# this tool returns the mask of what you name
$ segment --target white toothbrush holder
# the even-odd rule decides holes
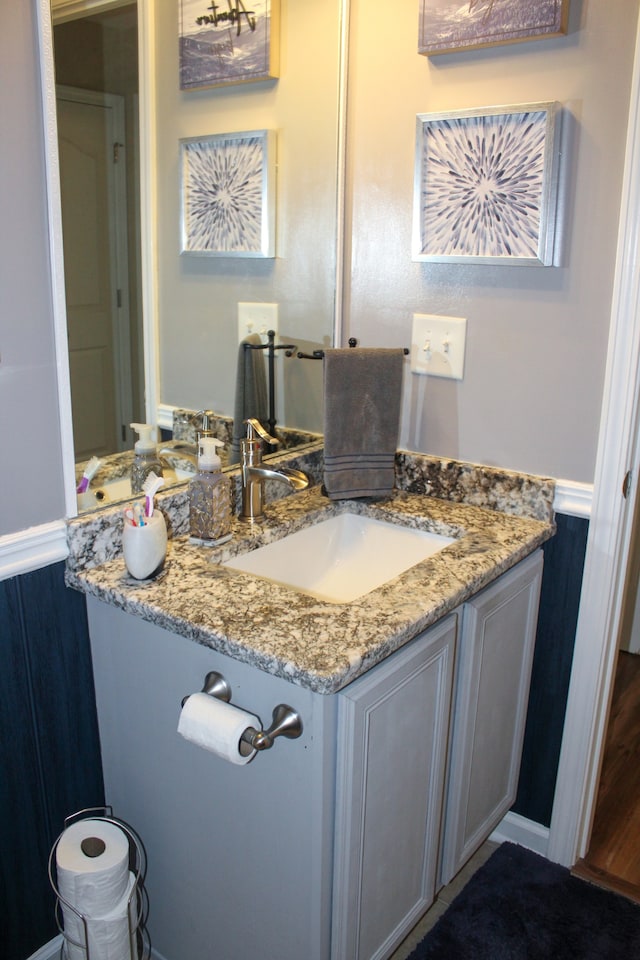
[[[124,561],[130,575],[136,579],[142,580],[147,579],[161,571],[165,560],[167,549],[167,531],[164,516],[155,510],[151,517],[146,517],[144,525],[137,526],[125,521],[122,540]]]

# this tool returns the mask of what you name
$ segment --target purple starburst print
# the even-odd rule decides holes
[[[422,127],[422,139],[420,251],[425,256],[534,259],[538,257],[545,168],[546,111],[450,118],[429,121]]]
[[[219,137],[214,140],[191,141],[184,144],[184,227],[189,252],[244,253],[258,253],[262,250],[263,227],[264,139],[259,136],[248,136],[244,139]]]

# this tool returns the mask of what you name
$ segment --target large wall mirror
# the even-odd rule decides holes
[[[299,350],[291,357],[276,353],[275,390],[277,424],[304,431],[321,432],[321,364],[296,355],[332,345],[339,319],[346,13],[348,0],[280,0],[280,66],[278,79],[181,91],[179,76],[179,11],[193,15],[200,0],[159,0],[52,0],[67,315],[75,461],[133,448],[132,420],[171,430],[173,409],[206,410],[233,416],[239,341],[250,330],[239,322],[239,303],[277,304],[276,343],[293,343]],[[266,258],[192,256],[181,252],[181,140],[263,129],[274,132],[276,145],[275,256]],[[211,4],[201,0],[203,15]]]

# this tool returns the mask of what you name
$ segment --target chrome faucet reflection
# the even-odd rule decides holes
[[[163,442],[158,448],[158,453],[160,456],[165,455],[173,455],[189,461],[197,466],[197,448],[195,444],[182,440],[172,440]]]
[[[188,422],[195,430],[195,443],[185,439],[180,439],[165,441],[158,448],[159,455],[175,455],[187,460],[197,466],[199,440],[203,437],[211,437],[215,435],[212,427],[213,411],[207,410],[201,410],[189,417]]]
[[[301,490],[309,487],[309,478],[301,471],[285,467],[277,469],[264,466],[262,462],[262,441],[274,445],[279,442],[267,433],[256,418],[251,418],[245,421],[247,428],[247,435],[241,442],[242,501],[240,519],[246,522],[255,522],[262,517],[264,506],[264,481],[268,479],[284,482],[295,490]]]

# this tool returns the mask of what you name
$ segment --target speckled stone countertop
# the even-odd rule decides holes
[[[448,470],[451,487],[438,491],[449,498],[398,489],[390,500],[330,502],[317,486],[267,505],[264,521],[254,528],[235,520],[232,541],[215,549],[192,546],[184,534],[172,538],[164,570],[154,581],[135,581],[128,575],[120,555],[92,567],[77,561],[68,565],[67,584],[187,638],[321,694],[334,693],[364,673],[534,551],[555,533],[551,509],[553,482],[501,472],[502,494],[495,494],[495,484],[486,484],[481,506],[454,500],[470,471]],[[455,537],[454,543],[358,600],[341,604],[325,602],[298,591],[219,565],[223,561],[344,510]],[[444,462],[410,455],[402,470],[408,487],[433,488]],[[504,497],[507,513],[496,507]],[[477,482],[467,491],[470,496],[477,490]],[[173,523],[174,535],[181,524]]]
[[[175,469],[189,473],[195,473],[196,428],[190,419],[196,412],[180,409],[173,412],[172,441],[158,441],[157,448],[160,461],[165,469],[164,475],[168,487],[177,485],[181,482],[173,473]],[[78,511],[85,512],[108,506],[115,502],[123,502],[127,497],[120,495],[116,500],[107,485],[112,481],[130,477],[134,456],[134,449],[99,458],[99,466],[92,478],[88,492],[84,500],[78,499]],[[269,454],[269,460],[294,455],[296,448],[321,444],[321,435],[280,426],[276,432],[279,443],[276,454]],[[223,441],[226,446],[218,451],[223,467],[229,467],[229,449],[232,437],[233,419],[214,414],[211,425],[217,438]],[[75,478],[77,486],[89,461],[78,461],[75,466]],[[171,443],[175,441],[180,441],[193,446],[193,450],[186,453],[178,449],[171,449]]]

